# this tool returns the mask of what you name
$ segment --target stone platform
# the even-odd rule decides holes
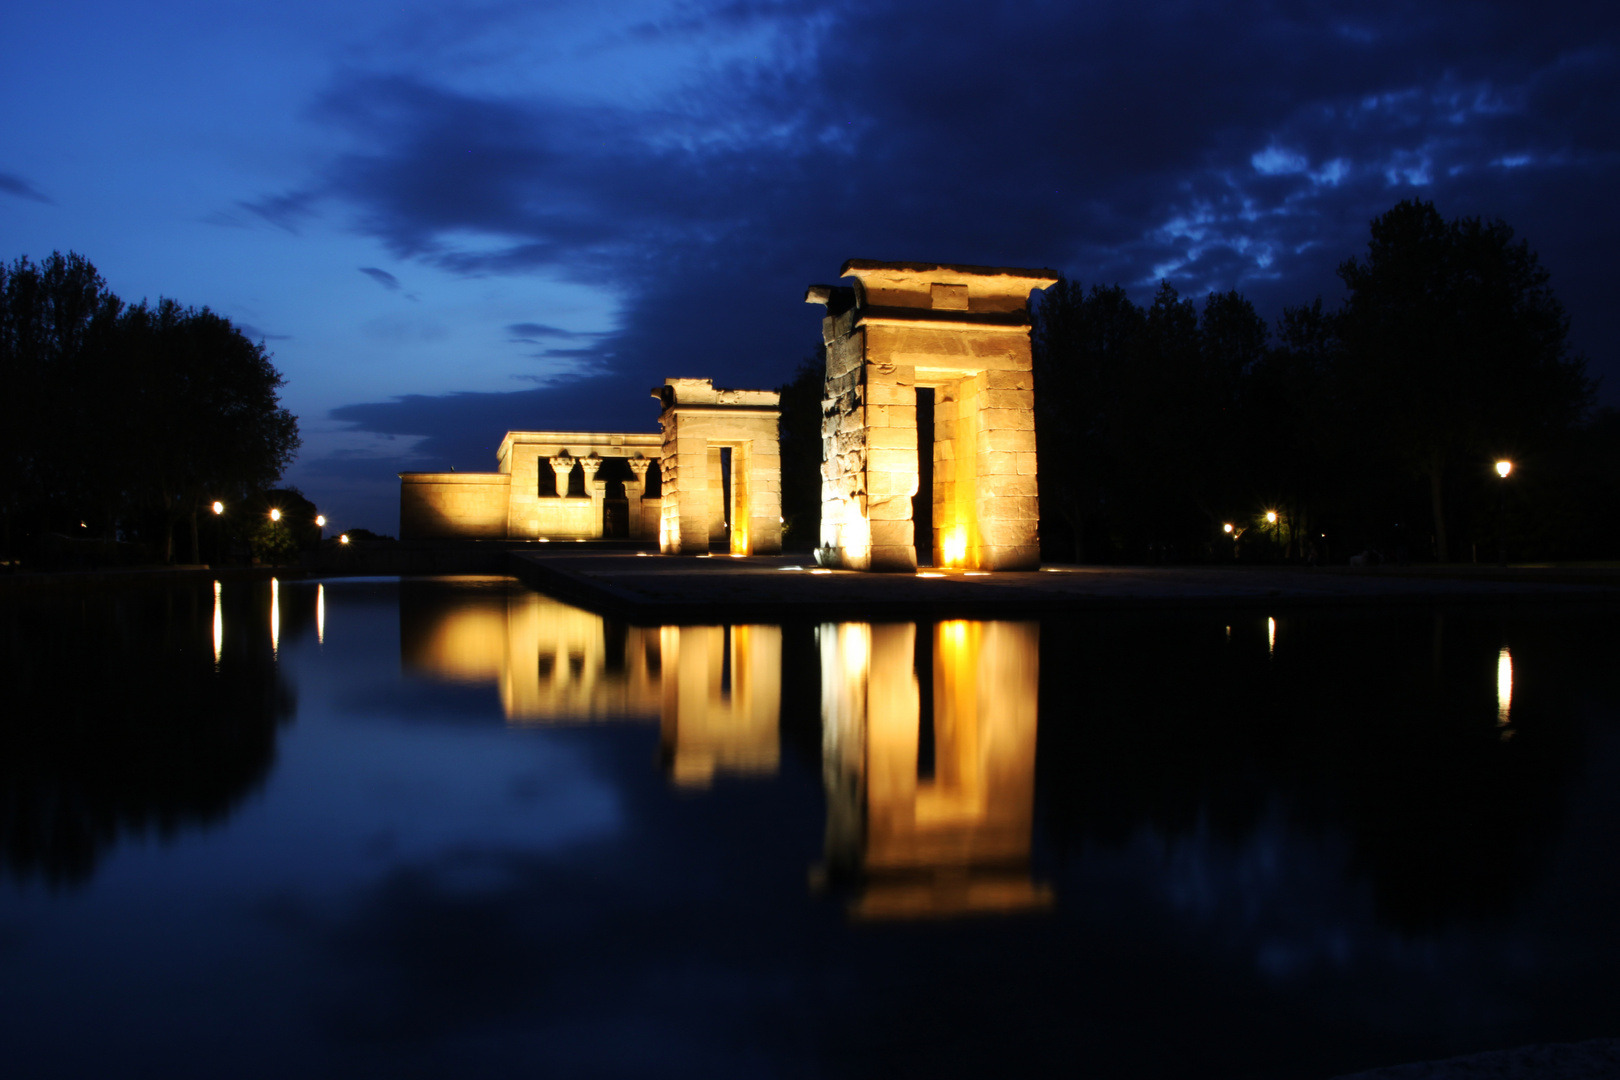
[[[674,557],[651,554],[535,553],[510,553],[509,571],[530,585],[572,603],[637,623],[811,619],[878,619],[1011,617],[1108,609],[1259,607],[1354,605],[1620,601],[1620,567],[1255,568],[1251,567],[1048,567],[1040,571],[985,574],[959,571],[877,574],[819,569],[805,557]]]

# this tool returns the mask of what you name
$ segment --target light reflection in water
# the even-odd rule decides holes
[[[1511,655],[1508,647],[1502,647],[1499,653],[1497,668],[1497,685],[1498,725],[1504,727],[1510,723],[1513,676]]]
[[[316,616],[317,644],[324,644],[324,627],[325,617],[324,584],[318,582],[316,596]]]
[[[223,626],[221,596],[221,581],[215,580],[213,584],[214,602],[212,626],[214,657],[214,661],[217,669],[221,659],[223,640]]]
[[[278,652],[280,623],[279,606],[279,583],[277,578],[271,577],[270,626],[272,657],[276,657]]]
[[[1274,618],[1268,617],[1267,623],[1268,639],[1268,654],[1274,654],[1275,650],[1276,636],[1276,622]]]
[[[780,627],[739,625],[730,627],[665,627],[660,630],[663,667],[661,726],[664,753],[675,783],[685,786],[708,786],[716,771],[771,776],[778,770],[782,640]]]
[[[930,647],[920,651],[916,624],[826,624],[819,631],[822,660],[823,766],[829,801],[825,874],[861,882],[851,913],[857,918],[912,918],[1039,909],[1051,904],[1050,890],[1033,882],[1029,870],[1036,740],[1039,626],[1035,623],[956,621],[922,628]],[[922,717],[916,660],[931,654],[932,716]],[[933,775],[924,777],[921,722],[931,724]]]
[[[476,596],[450,591],[416,590],[401,593],[401,655],[406,670],[443,681],[497,686],[507,721],[517,724],[549,724],[616,719],[659,720],[665,761],[676,784],[704,786],[717,774],[773,775],[778,769],[782,638],[779,626],[641,628],[606,622],[602,617],[516,586],[509,592]]]

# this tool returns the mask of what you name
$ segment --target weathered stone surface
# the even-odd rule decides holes
[[[824,404],[822,562],[855,569],[905,569],[915,564],[910,503],[919,479],[919,453],[929,453],[933,463],[933,557],[936,564],[992,568],[1028,565],[1037,535],[1033,390],[1027,311],[1029,291],[1054,283],[1050,272],[940,264],[851,261],[843,269],[857,283],[847,295],[832,286],[812,286],[805,299],[829,305],[822,329],[828,346]],[[919,387],[934,391],[932,447],[918,446],[916,406]]]
[[[689,554],[709,552],[712,543],[733,554],[777,553],[781,545],[780,456],[778,438],[779,396],[775,391],[714,389],[710,380],[672,379],[653,393],[661,399],[666,464],[663,496],[660,547],[664,552]],[[824,418],[824,430],[831,443],[842,428],[835,416]],[[729,480],[723,478],[722,450],[730,450]]]
[[[657,434],[513,431],[506,434],[497,451],[498,473],[401,474],[401,538],[482,538],[486,539],[585,538],[603,535],[602,511],[606,482],[587,475],[587,499],[566,500],[567,479],[575,464],[595,461],[592,471],[610,458],[642,458],[644,471],[658,457],[661,437]],[[629,480],[625,492],[632,499],[631,536],[650,537],[654,526],[633,500],[645,498],[645,484],[631,497]],[[442,489],[446,483],[456,487],[454,495]],[[451,478],[436,483],[427,477]],[[475,498],[468,493],[476,489],[482,492]]]

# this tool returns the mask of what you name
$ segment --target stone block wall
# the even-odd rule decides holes
[[[602,514],[605,484],[595,478],[603,463],[612,458],[649,462],[632,470],[632,478],[623,482],[630,515],[630,539],[653,539],[657,534],[657,515],[645,505],[645,476],[661,454],[662,436],[654,433],[508,432],[498,451],[499,470],[512,477],[507,536],[516,539],[555,538],[592,538],[602,536]],[[585,498],[559,496],[576,461],[585,473]],[[588,504],[583,510],[574,504],[582,501]]]
[[[701,554],[716,550],[738,555],[779,553],[781,546],[781,466],[778,436],[779,396],[775,391],[715,389],[708,379],[671,379],[652,392],[663,402],[662,488],[660,550],[672,554]],[[722,447],[731,452],[730,506],[720,476]]]
[[[917,564],[912,502],[919,483],[919,453],[932,453],[934,468],[932,556],[936,566],[1002,570],[1036,568],[1039,563],[1032,370],[1027,303],[1029,291],[1054,283],[1055,273],[946,264],[888,263],[852,260],[842,268],[854,287],[812,286],[805,299],[828,307],[823,326],[827,365],[823,410],[822,533],[818,558],[829,565],[860,570],[912,570]],[[935,390],[935,418],[931,449],[918,446],[916,402],[919,387]]]
[[[444,538],[505,539],[510,482],[505,474],[437,473],[401,473],[400,539],[439,539]]]

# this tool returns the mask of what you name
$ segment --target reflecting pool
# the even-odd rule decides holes
[[[18,1076],[889,1076],[1316,1077],[1479,1050],[1620,1035],[1620,629],[1602,606],[1105,614],[1034,620],[641,627],[607,620],[498,578],[247,582],[0,603],[0,1001],[5,1072]]]

